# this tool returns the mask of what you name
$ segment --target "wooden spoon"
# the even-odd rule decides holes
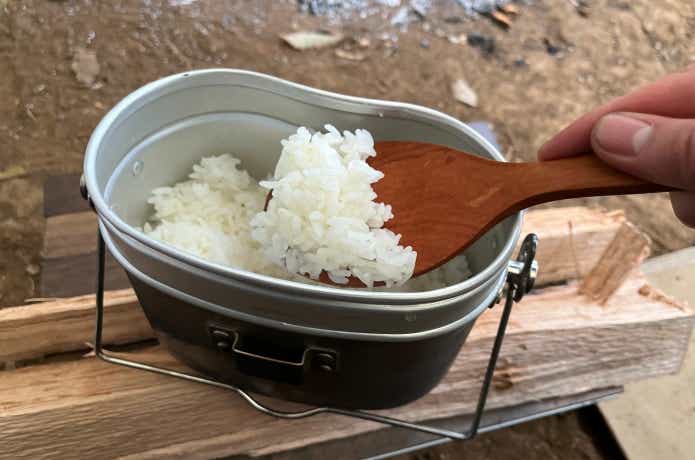
[[[373,185],[378,201],[391,204],[394,216],[384,226],[402,237],[399,244],[412,247],[418,253],[413,277],[438,267],[462,252],[493,226],[512,214],[534,205],[565,199],[594,196],[664,192],[671,188],[645,181],[618,171],[591,154],[545,162],[509,163],[485,159],[444,146],[417,142],[388,141],[376,143],[377,156],[367,160],[371,166],[383,172],[385,177]],[[358,279],[350,279],[348,286],[356,287],[365,286]],[[333,284],[323,272],[320,281]]]

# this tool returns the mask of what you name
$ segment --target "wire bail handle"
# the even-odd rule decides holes
[[[234,385],[199,376],[164,368],[111,355],[103,347],[104,285],[106,267],[105,262],[106,247],[100,228],[98,228],[96,315],[94,352],[97,357],[110,363],[167,376],[223,388],[233,391],[243,398],[255,409],[265,414],[284,419],[299,419],[322,414],[335,414],[380,423],[386,425],[408,429],[437,436],[441,439],[466,440],[473,438],[478,433],[492,379],[513,304],[518,301],[533,288],[539,264],[535,260],[538,237],[534,234],[527,235],[521,246],[516,260],[509,262],[506,283],[507,287],[504,306],[488,364],[485,372],[476,407],[470,427],[467,431],[462,432],[416,423],[368,412],[330,407],[318,407],[292,412],[277,410],[260,403],[250,394]],[[80,191],[84,199],[88,201],[93,211],[98,214],[89,196],[83,176],[80,182]],[[486,431],[494,428],[496,424],[481,427]],[[492,304],[498,303],[498,298]]]

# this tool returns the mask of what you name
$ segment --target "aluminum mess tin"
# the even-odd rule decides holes
[[[413,105],[351,97],[310,88],[262,74],[239,70],[209,69],[170,76],[144,86],[126,97],[104,117],[89,140],[84,165],[84,177],[107,247],[125,269],[151,326],[173,355],[199,371],[251,391],[299,402],[350,408],[372,409],[393,407],[418,399],[443,378],[479,315],[493,303],[505,281],[508,263],[520,233],[521,214],[514,215],[496,226],[464,253],[474,274],[470,279],[439,289],[422,292],[383,292],[299,283],[214,264],[147,237],[139,230],[153,210],[146,200],[154,188],[184,180],[201,157],[231,152],[255,178],[264,178],[273,171],[281,150],[280,141],[302,125],[319,130],[328,122],[341,130],[368,129],[376,140],[414,140],[441,144],[504,162],[498,150],[459,120],[426,108]]]

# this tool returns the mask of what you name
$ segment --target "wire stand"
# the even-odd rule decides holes
[[[496,364],[503,341],[513,304],[519,301],[533,286],[537,270],[537,264],[534,260],[538,238],[535,234],[530,234],[525,238],[516,261],[509,262],[504,308],[501,317],[470,428],[463,432],[449,430],[356,410],[348,410],[331,407],[318,407],[300,411],[291,412],[276,410],[259,402],[249,393],[235,386],[210,379],[112,356],[103,348],[102,339],[104,310],[105,244],[101,232],[98,230],[98,253],[96,307],[96,325],[94,351],[97,357],[107,362],[132,368],[223,388],[236,392],[254,408],[262,413],[279,418],[288,419],[299,419],[326,413],[339,415],[376,422],[386,425],[407,429],[434,435],[440,438],[406,449],[411,450],[420,447],[425,447],[449,440],[467,440],[476,436],[480,429],[480,425]],[[507,424],[503,422],[484,427],[484,431],[489,431]],[[390,454],[386,454],[378,457],[383,459]],[[565,406],[565,410],[573,407]],[[537,418],[532,416],[524,419]]]

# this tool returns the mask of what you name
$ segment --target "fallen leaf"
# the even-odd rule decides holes
[[[505,28],[507,28],[511,27],[512,23],[512,22],[511,18],[507,15],[499,11],[491,11],[490,15],[497,23],[501,25]]]
[[[300,31],[281,35],[280,38],[293,48],[297,50],[315,49],[329,47],[340,43],[345,37],[341,34],[331,34],[318,32]]]
[[[78,81],[86,86],[90,87],[94,84],[100,70],[100,67],[97,58],[96,53],[82,48],[77,48],[72,60],[71,67]]]
[[[478,107],[478,98],[477,94],[470,86],[466,81],[462,79],[457,79],[451,86],[451,90],[453,94],[455,99],[460,102],[471,107]]]
[[[354,61],[362,61],[367,57],[366,53],[360,52],[354,52],[341,49],[335,49],[335,54],[338,58]]]

